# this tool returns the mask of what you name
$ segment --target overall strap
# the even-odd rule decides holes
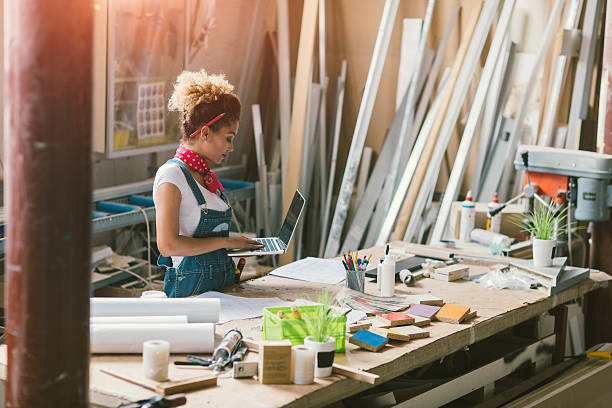
[[[193,193],[198,203],[198,205],[202,205],[207,204],[202,193],[198,186],[197,182],[195,180],[185,165],[181,160],[175,159],[171,159],[167,162],[172,162],[179,165],[185,177],[187,182]]]

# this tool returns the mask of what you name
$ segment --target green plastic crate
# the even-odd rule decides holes
[[[290,307],[263,308],[263,340],[278,340],[289,339],[293,345],[304,344],[304,339],[310,335],[305,320],[323,307],[319,305],[311,306],[298,306],[298,310],[303,318],[299,319],[294,317]],[[332,322],[332,329],[330,335],[335,338],[336,342],[335,352],[345,352],[346,323],[346,316],[342,315],[334,318]],[[280,311],[284,312],[287,318],[281,319],[276,315]]]

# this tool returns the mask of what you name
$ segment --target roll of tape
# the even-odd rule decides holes
[[[143,368],[145,377],[157,381],[164,381],[168,380],[168,369],[169,357],[170,343],[163,340],[148,340],[143,343]]]
[[[315,350],[310,347],[303,345],[297,345],[292,347],[293,373],[294,380],[292,381],[296,384],[311,384],[314,380],[315,358],[316,354]]]
[[[165,292],[156,290],[148,290],[150,291],[145,291],[141,293],[141,298],[167,298],[167,296]]]

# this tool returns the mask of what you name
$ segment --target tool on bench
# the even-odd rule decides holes
[[[208,367],[213,365],[215,373],[222,371],[229,363],[233,364],[234,361],[241,361],[248,350],[248,346],[242,346],[242,335],[240,331],[235,329],[232,329],[225,334],[221,342],[214,351],[211,358],[205,358],[193,355],[186,355],[187,361],[175,361],[174,365],[198,365]]]
[[[407,286],[413,286],[415,282],[425,277],[429,277],[429,274],[433,273],[434,269],[448,266],[449,265],[458,262],[454,260],[448,261],[443,261],[426,258],[424,263],[421,264],[421,269],[413,271],[406,269],[400,270],[399,275],[400,281],[404,283]]]
[[[182,406],[186,403],[186,398],[184,394],[178,394],[173,396],[164,397],[157,395],[145,400],[139,400],[135,402],[121,405],[117,408],[166,408]]]

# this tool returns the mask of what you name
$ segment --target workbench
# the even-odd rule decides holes
[[[431,294],[442,298],[445,303],[463,304],[478,312],[478,317],[465,324],[435,322],[428,326],[431,336],[406,343],[393,341],[378,353],[369,352],[346,342],[346,353],[337,353],[334,362],[381,375],[380,382],[385,382],[423,365],[443,357],[552,309],[559,305],[579,298],[592,291],[606,286],[612,277],[602,272],[592,272],[590,278],[550,297],[536,290],[492,290],[467,280],[448,282],[426,279],[419,280],[414,287],[409,288],[400,284],[396,285],[396,294]],[[219,378],[217,386],[186,394],[188,407],[267,406],[300,407],[313,407],[324,406],[351,396],[373,386],[338,375],[319,379],[312,385],[261,385],[256,379],[234,379],[227,375]],[[111,368],[126,374],[139,375],[142,369],[140,355],[95,355],[91,357],[90,386],[92,402],[105,406],[116,406],[119,402],[132,401],[149,397],[154,393],[100,372],[100,368]],[[315,299],[314,292],[323,286],[327,286],[331,292],[336,292],[344,285],[323,285],[271,276],[264,276],[229,287],[226,293],[246,297],[277,297],[287,300],[308,297]],[[216,344],[230,328],[239,328],[247,339],[261,340],[261,319],[250,319],[219,324],[216,328]],[[173,380],[208,374],[204,368],[178,369],[171,364],[170,376]],[[359,251],[360,256],[373,254],[373,258],[382,254],[382,247]],[[475,264],[470,266],[470,274],[482,273],[487,267]],[[366,285],[366,293],[376,294],[376,283],[368,281]],[[248,353],[246,360],[257,360],[257,353]],[[183,355],[172,355],[171,360],[184,359]],[[396,248],[404,243],[392,243]],[[6,363],[5,356],[1,357],[2,364]]]

